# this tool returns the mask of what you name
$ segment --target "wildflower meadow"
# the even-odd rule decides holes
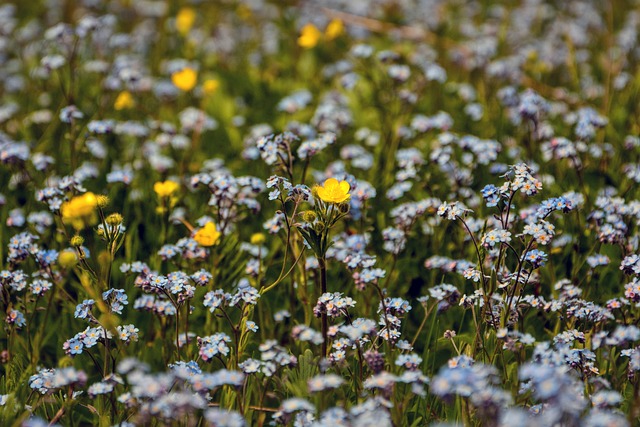
[[[0,426],[418,427],[422,426],[617,427],[640,426],[640,0],[348,0],[32,0],[0,3]]]

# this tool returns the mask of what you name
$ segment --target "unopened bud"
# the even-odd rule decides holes
[[[317,219],[317,215],[313,211],[309,210],[302,212],[302,217],[304,221],[308,223],[312,223]]]
[[[108,225],[115,226],[122,224],[123,220],[123,218],[121,214],[118,213],[114,213],[110,215],[105,220]]]
[[[84,239],[82,236],[76,235],[72,237],[70,241],[71,245],[77,247],[82,246],[84,243]]]
[[[104,195],[97,195],[96,198],[97,205],[99,208],[103,208],[107,206],[108,205],[110,201],[108,196]]]

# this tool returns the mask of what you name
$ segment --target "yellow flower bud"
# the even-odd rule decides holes
[[[100,208],[104,208],[109,205],[110,200],[108,196],[104,195],[98,195],[96,196],[97,206]]]
[[[313,223],[317,218],[317,217],[316,213],[310,210],[309,210],[302,212],[302,218],[305,222],[309,223]]]
[[[115,226],[122,224],[123,220],[123,218],[121,214],[118,213],[114,213],[110,215],[105,220],[108,225]]]
[[[338,208],[341,214],[345,214],[349,213],[350,209],[350,204],[348,203],[340,203],[338,206]]]
[[[84,244],[84,239],[82,236],[76,235],[72,237],[70,241],[71,245],[76,247],[81,246]]]

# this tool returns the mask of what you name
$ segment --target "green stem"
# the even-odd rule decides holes
[[[102,330],[103,328],[104,340],[104,350],[103,371],[103,378],[106,378],[108,374],[108,370],[109,362],[108,364],[109,354],[109,341],[107,331],[105,327],[103,325]]]
[[[322,335],[323,339],[322,346],[322,357],[327,357],[328,329],[328,322],[326,310],[321,313],[322,331]],[[321,291],[321,295],[327,292],[326,264],[326,261],[324,257],[318,258],[320,273]]]
[[[180,355],[179,336],[179,329],[180,321],[179,323],[180,306],[176,304],[176,322],[175,329],[176,357],[176,361],[180,361]]]

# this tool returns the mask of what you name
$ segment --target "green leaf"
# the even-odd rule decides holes
[[[246,258],[243,252],[239,249],[240,243],[235,235],[230,235],[225,237],[220,247],[218,248],[220,252],[220,256],[218,264],[217,279],[217,283],[222,285],[235,283],[243,273],[246,266]]]
[[[319,370],[315,355],[311,350],[307,349],[303,354],[298,357],[298,364],[296,368],[292,370],[287,369],[284,376],[288,379],[284,383],[286,390],[293,395],[299,397],[307,398],[309,395],[307,383],[309,379],[318,374]]]

